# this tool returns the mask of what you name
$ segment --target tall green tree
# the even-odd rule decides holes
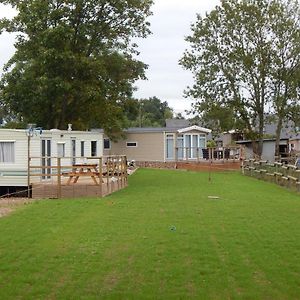
[[[282,77],[276,75],[282,68],[279,62],[274,63],[280,54],[278,48],[279,30],[286,30],[280,27],[284,24],[282,15],[293,20],[298,11],[293,16],[290,7],[297,8],[297,1],[261,0],[222,0],[221,4],[203,18],[198,14],[196,23],[192,25],[192,34],[186,38],[190,45],[191,49],[186,51],[180,62],[182,66],[194,74],[195,84],[187,89],[186,95],[196,99],[195,110],[211,111],[213,107],[225,108],[231,111],[234,115],[239,127],[253,140],[258,138],[259,142],[255,151],[259,157],[262,153],[265,119],[265,115],[269,108],[278,113],[275,105],[276,97],[275,82],[282,81]],[[297,39],[293,38],[289,45],[295,50],[291,51],[293,58],[300,57],[295,43]],[[295,31],[295,37],[299,31],[299,23],[291,21],[289,26]]]
[[[271,94],[272,100],[272,106],[277,120],[276,136],[275,155],[279,156],[280,135],[284,122],[291,120],[296,124],[297,122],[295,116],[299,114],[300,100],[299,96],[300,86],[300,28],[300,8],[297,2],[289,1],[285,4],[278,2],[274,2],[272,6],[273,15],[270,16],[272,41],[271,48],[271,74],[272,90]]]
[[[165,120],[168,119],[173,118],[173,109],[169,107],[168,103],[165,101],[163,102],[158,98],[154,96],[147,99],[132,99],[128,101],[124,111],[126,117],[128,121],[128,127],[161,127],[165,126]]]
[[[144,78],[144,71],[146,66],[135,58],[137,54],[136,45],[132,42],[132,38],[139,37],[146,37],[149,33],[149,24],[146,20],[151,13],[152,0],[118,0],[112,1],[102,0],[0,0],[0,3],[11,5],[17,10],[18,14],[11,20],[4,19],[0,20],[0,31],[17,32],[16,51],[11,60],[7,63],[1,86],[2,96],[1,100],[17,118],[27,122],[34,122],[46,128],[65,128],[67,123],[73,123],[76,129],[85,129],[92,126],[103,127],[109,133],[113,134],[119,131],[122,124],[122,107],[124,100],[132,95],[133,83],[138,79]]]

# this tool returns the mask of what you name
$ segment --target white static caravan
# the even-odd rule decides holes
[[[29,150],[30,156],[35,158],[34,163],[43,166],[49,166],[57,164],[50,157],[60,157],[65,158],[61,161],[63,165],[71,165],[75,163],[83,163],[85,157],[98,157],[103,155],[103,133],[84,131],[74,131],[53,129],[51,130],[44,130],[40,133],[38,130],[30,139],[30,148]],[[0,187],[21,187],[27,187],[28,155],[28,137],[25,129],[0,129]],[[41,179],[36,177],[35,180]],[[2,192],[6,190],[2,188]]]

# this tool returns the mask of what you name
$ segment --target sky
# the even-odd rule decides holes
[[[197,12],[203,16],[221,2],[218,0],[154,0],[155,2],[152,8],[153,15],[149,18],[152,34],[145,39],[138,40],[140,54],[138,58],[149,66],[146,72],[148,81],[136,81],[137,90],[134,94],[135,98],[147,98],[155,96],[163,101],[167,101],[169,105],[176,113],[183,112],[191,108],[192,101],[183,97],[184,89],[193,83],[191,72],[182,69],[178,62],[188,45],[184,38],[191,33],[190,27],[196,20]],[[14,36],[4,32],[0,37],[0,73],[5,64],[14,52]],[[5,17],[11,17],[15,14],[14,10],[7,6],[0,4],[0,18]]]

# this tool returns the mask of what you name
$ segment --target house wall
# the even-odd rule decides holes
[[[222,137],[223,147],[229,146],[232,142],[232,135],[229,133],[224,133]]]
[[[295,151],[299,152],[300,150],[300,140],[292,140],[288,143],[290,144],[290,149],[294,149],[292,150]],[[292,148],[291,145],[294,145]]]
[[[263,143],[263,147],[262,158],[264,160],[266,160],[270,162],[274,162],[275,148],[275,142],[273,141],[267,141]]]
[[[275,146],[275,141],[264,141],[263,145],[262,160],[266,160],[270,162],[274,162]],[[246,145],[245,143],[245,159],[249,159],[254,158],[252,145],[251,143],[247,143]],[[284,140],[280,143],[283,145],[287,144],[286,143]]]
[[[85,156],[91,156],[91,141],[97,141],[97,156],[103,156],[103,134],[95,132],[75,131],[70,132],[57,130],[53,131],[46,130],[41,135],[37,134],[30,138],[30,157],[36,157],[31,159],[31,165],[41,165],[41,158],[36,158],[41,156],[41,139],[51,139],[51,157],[58,157],[57,148],[58,143],[65,143],[65,158],[62,158],[62,165],[71,165],[71,138],[76,138],[76,156],[80,157],[81,153],[81,147],[80,142],[85,140]],[[0,163],[0,186],[27,186],[27,174],[28,152],[28,139],[25,130],[0,129],[0,141],[13,141],[15,144],[15,163]],[[32,182],[40,181],[40,177],[32,177]],[[57,161],[53,158],[51,162],[52,165],[56,165]],[[78,163],[83,162],[83,159],[78,159]]]
[[[166,132],[149,132],[131,133],[127,133],[126,139],[115,142],[111,142],[111,149],[104,149],[104,155],[126,155],[128,160],[134,160],[138,162],[156,162],[175,161],[175,148],[177,147],[177,143],[176,138],[179,133],[164,131]],[[173,135],[174,139],[173,143],[174,151],[174,156],[171,160],[166,158],[166,135]],[[182,134],[203,134],[207,139],[207,134],[200,132],[196,130],[191,130]],[[138,147],[127,147],[126,142],[136,142]]]
[[[25,177],[27,172],[27,137],[25,131],[7,130],[0,130],[0,141],[14,142],[15,146],[15,163],[0,163],[0,186],[22,186],[27,185],[27,177]],[[35,146],[33,144],[33,149]],[[34,152],[36,152],[35,148]]]
[[[164,132],[152,133],[143,133],[128,133],[125,140],[120,140],[117,142],[111,142],[111,150],[104,150],[104,155],[126,155],[128,160],[143,161],[164,161],[164,153],[165,149]],[[127,147],[126,142],[137,142],[137,147]]]

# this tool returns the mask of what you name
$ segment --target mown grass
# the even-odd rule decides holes
[[[300,289],[300,196],[271,184],[244,177],[238,173],[214,174],[210,183],[207,173],[201,173],[144,169],[139,171],[130,178],[129,187],[104,199],[87,199],[56,201],[50,200],[33,203],[0,220],[0,299],[208,299],[299,299]],[[209,199],[208,196],[219,196],[221,199]]]

